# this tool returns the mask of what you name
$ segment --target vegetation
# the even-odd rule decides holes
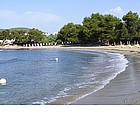
[[[79,37],[81,29],[81,25],[77,24],[69,23],[63,27],[59,32],[57,38],[57,40],[59,43],[64,42],[65,44],[69,44],[70,43],[75,44],[80,42],[79,39]]]
[[[47,35],[43,41],[45,43],[54,43],[52,44],[56,43],[57,35],[58,34],[49,34],[51,35]]]
[[[18,30],[26,30],[27,31],[31,29],[28,28],[21,27],[17,28],[13,28],[7,29],[11,31]],[[0,29],[0,32],[4,31],[6,29]]]
[[[119,44],[121,40],[121,42],[127,44],[128,41],[132,43],[135,41],[140,41],[140,19],[137,13],[134,13],[130,11],[125,15],[124,15],[122,19],[120,19],[110,14],[106,15],[98,14],[100,13],[93,14],[89,17],[85,17],[82,23],[82,25],[75,24],[73,23],[69,23],[59,30],[61,31],[58,32],[57,39],[58,43],[62,42],[65,44],[71,43],[72,44],[95,44],[106,45],[110,43],[111,44]]]
[[[33,28],[34,29],[22,28],[14,28],[16,29],[11,29],[1,30],[0,35],[0,40],[12,40],[12,39],[14,40],[14,44],[21,45],[26,44],[41,43],[54,43],[56,41],[57,35],[47,35],[43,32],[37,29]]]
[[[82,44],[101,45],[116,44],[120,44],[121,41],[124,44],[132,43],[136,42],[140,42],[140,19],[137,13],[132,13],[134,12],[130,11],[125,15],[124,15],[122,19],[120,19],[110,14],[104,15],[97,13],[90,16],[83,19],[82,25],[79,24],[69,23],[63,26],[58,33],[59,34],[51,35],[47,35],[43,32],[37,29],[33,28],[34,29],[22,28],[15,28],[7,30],[0,30],[0,40],[4,40],[9,39],[9,40],[14,39],[14,44],[20,45],[28,43],[28,44],[39,43],[53,43],[53,44],[57,42],[57,44]]]

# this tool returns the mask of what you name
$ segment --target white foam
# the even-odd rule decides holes
[[[82,76],[80,77],[81,79],[76,80],[76,82],[72,84],[74,85],[69,85],[69,87],[65,87],[63,90],[58,93],[58,95],[46,101],[46,99],[35,102],[32,104],[45,104],[53,102],[59,98],[68,96],[72,96],[67,93],[73,89],[79,90],[83,88],[88,89],[90,87],[94,88],[93,89],[93,91],[89,90],[89,93],[77,97],[76,101],[78,100],[87,96],[103,88],[112,80],[119,74],[125,70],[128,65],[128,61],[125,57],[124,55],[117,53],[108,53],[110,58],[110,65],[106,66],[105,71],[99,71],[99,72],[96,76],[92,71],[92,69],[86,73]],[[99,77],[98,76],[98,75],[100,72],[104,74],[107,72],[109,73],[110,71],[110,75],[109,75],[104,78],[104,77],[98,80],[95,79],[95,76]],[[68,105],[69,104],[75,101],[69,101]],[[87,69],[85,66],[85,70],[88,70],[88,66]],[[97,84],[96,85],[96,86],[93,85]]]
[[[111,75],[113,76],[107,78],[107,79],[102,80],[104,81],[94,81],[101,84],[100,85],[98,88],[94,89],[94,91],[86,94],[78,98],[74,101],[67,103],[70,104],[74,102],[87,96],[103,88],[112,80],[119,74],[126,70],[127,66],[128,66],[128,62],[129,62],[125,57],[123,54],[115,53],[116,57],[117,55],[118,58],[116,64],[113,65],[117,68],[117,72],[113,72],[115,73]],[[83,88],[86,86],[82,86],[79,88]],[[114,54],[114,53],[108,53],[113,55],[114,55]],[[113,60],[112,61],[113,63]]]

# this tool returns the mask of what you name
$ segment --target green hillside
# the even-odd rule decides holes
[[[18,30],[27,30],[28,32],[29,28],[21,27],[17,27],[19,28],[13,28],[7,29],[11,31]],[[4,30],[6,29],[0,29],[0,32]]]

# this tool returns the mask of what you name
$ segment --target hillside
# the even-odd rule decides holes
[[[7,29],[11,31],[18,30],[27,30],[28,32],[29,28],[21,27],[17,27],[19,28],[13,28]],[[4,30],[6,29],[0,29],[0,32]]]

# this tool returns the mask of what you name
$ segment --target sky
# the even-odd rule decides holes
[[[109,14],[112,14],[120,18],[124,15],[129,11],[138,12],[136,13],[140,14],[140,0],[0,0],[0,29],[12,28],[17,27],[21,27],[36,28],[41,30],[45,32],[52,33],[52,34],[59,31],[64,25],[70,22],[72,22],[76,24],[82,24],[82,22],[85,17],[89,17],[92,13]]]

